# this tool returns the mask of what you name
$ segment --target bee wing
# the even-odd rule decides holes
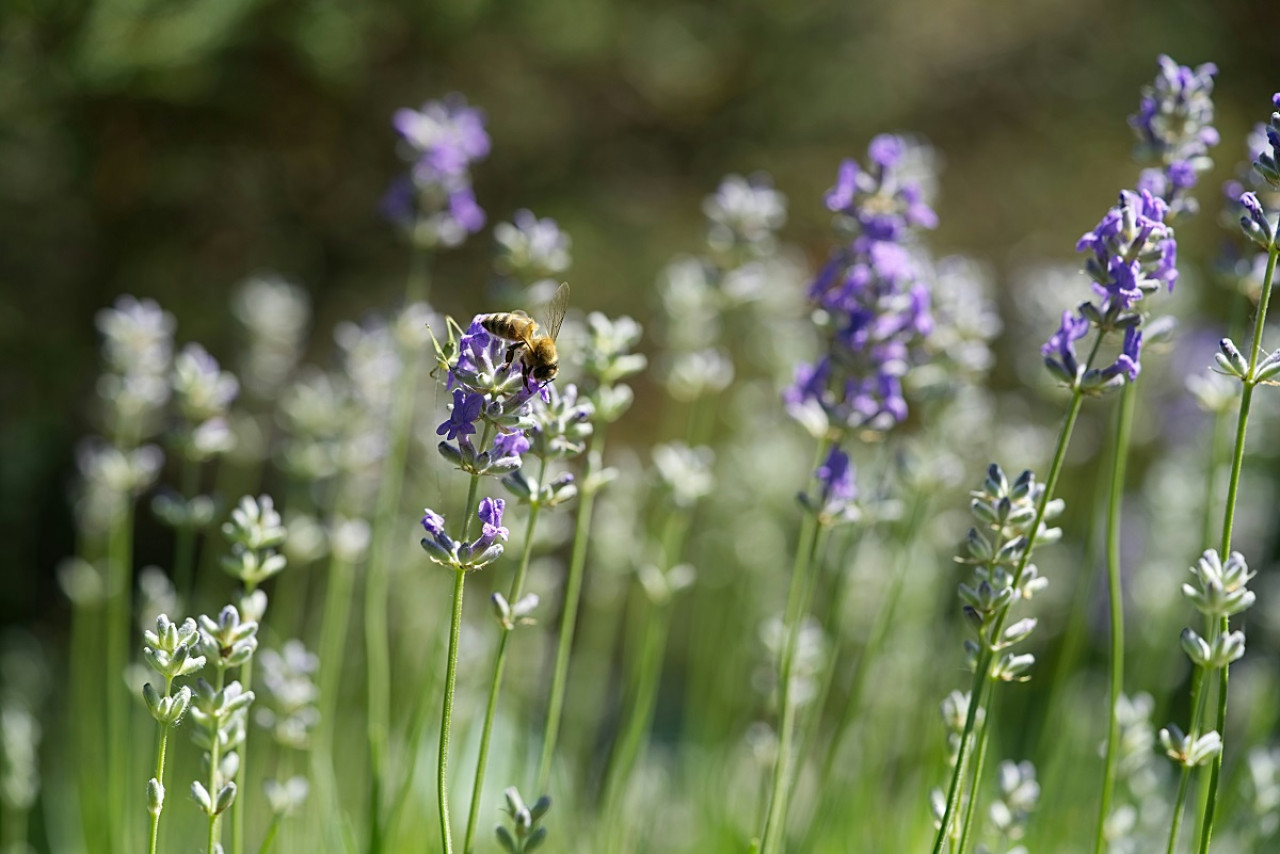
[[[570,289],[567,282],[561,284],[542,312],[546,321],[544,327],[548,335],[553,341],[557,338],[568,307],[570,296]]]

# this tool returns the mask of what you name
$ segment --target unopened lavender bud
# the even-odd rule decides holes
[[[1220,367],[1227,373],[1243,379],[1248,376],[1248,365],[1246,359],[1233,342],[1228,338],[1222,338],[1219,343],[1219,353],[1215,354],[1215,358]]]
[[[237,791],[236,784],[232,781],[227,783],[219,790],[215,807],[215,814],[220,814],[225,811],[234,803]]]
[[[1018,654],[1006,653],[993,668],[992,674],[993,678],[1005,681],[1027,681],[1031,677],[1027,674],[1035,662],[1035,656],[1030,654]]]
[[[213,815],[213,805],[209,793],[199,781],[193,781],[190,789],[192,797],[200,807],[203,812],[207,815]]]
[[[991,542],[974,528],[969,530],[966,546],[969,558],[978,563],[988,563],[994,555]]]
[[[1024,618],[1005,628],[1001,636],[1002,645],[1010,645],[1015,644],[1027,638],[1035,628],[1038,621],[1034,618]]]
[[[163,809],[165,793],[164,787],[157,778],[153,777],[147,782],[146,789],[147,811],[154,816],[159,816]]]
[[[1184,628],[1180,636],[1180,643],[1184,651],[1194,665],[1201,667],[1207,667],[1212,657],[1212,653],[1209,643],[1191,628]]]
[[[513,628],[510,608],[504,596],[498,592],[494,592],[490,598],[492,604],[497,618],[500,624],[505,628],[509,629]]]
[[[1264,358],[1258,365],[1254,373],[1254,381],[1259,383],[1276,384],[1274,379],[1280,372],[1280,351],[1277,351]]]

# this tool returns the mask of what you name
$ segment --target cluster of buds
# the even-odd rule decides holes
[[[456,541],[444,531],[444,518],[430,509],[425,509],[421,523],[428,535],[421,540],[421,545],[433,562],[456,569],[476,570],[486,566],[499,558],[505,550],[502,542],[508,538],[509,530],[501,524],[506,503],[501,499],[486,497],[480,503],[477,515],[482,524],[481,535],[469,542]]]
[[[222,531],[231,544],[231,553],[223,558],[222,565],[227,572],[240,580],[248,591],[252,591],[264,581],[283,570],[286,564],[286,558],[274,550],[285,541],[287,532],[270,496],[264,495],[256,499],[245,495],[231,514],[231,519],[223,525]]]
[[[234,375],[221,369],[217,361],[199,344],[192,343],[185,346],[173,361],[172,382],[174,400],[183,423],[175,438],[182,454],[191,462],[202,462],[231,450],[234,445],[234,436],[227,420],[229,407],[239,393],[239,384]]]
[[[1206,673],[1226,668],[1244,655],[1245,649],[1244,631],[1226,631],[1226,622],[1230,617],[1247,609],[1254,603],[1256,596],[1246,585],[1255,576],[1240,553],[1232,552],[1224,563],[1215,549],[1207,549],[1190,570],[1195,582],[1184,583],[1182,591],[1187,600],[1217,628],[1212,638],[1207,640],[1191,628],[1184,628],[1180,638],[1181,646],[1195,666]],[[1221,749],[1221,736],[1216,730],[1203,734],[1185,733],[1174,724],[1159,732],[1160,742],[1169,758],[1188,767],[1211,762]]]
[[[505,811],[511,819],[512,829],[508,830],[504,825],[496,825],[495,830],[499,843],[507,854],[528,854],[538,849],[547,838],[547,829],[539,823],[551,807],[551,799],[547,796],[542,796],[531,806],[526,806],[516,787],[510,787],[503,792],[507,803]]]
[[[977,635],[964,643],[972,667],[983,651],[1002,655],[992,666],[991,677],[1006,681],[1024,681],[1035,660],[1033,655],[1013,653],[1008,648],[1026,639],[1036,626],[1035,618],[1027,618],[1005,625],[1005,614],[1016,599],[1030,599],[1049,584],[1029,561],[1033,548],[1059,540],[1062,531],[1047,524],[1066,507],[1061,498],[1050,501],[1041,509],[1045,488],[1026,470],[1011,484],[1000,467],[993,463],[981,488],[971,492],[970,510],[978,524],[969,531],[964,554],[956,560],[973,566],[973,579],[958,586],[965,616]]]

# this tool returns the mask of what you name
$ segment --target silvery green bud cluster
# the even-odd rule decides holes
[[[1258,836],[1263,839],[1268,838],[1280,828],[1280,748],[1255,747],[1250,750],[1247,756],[1249,775],[1250,802],[1252,818],[1258,829]]]
[[[211,496],[199,495],[186,499],[174,492],[162,491],[155,495],[151,502],[152,512],[161,522],[175,529],[201,530],[209,526],[214,520],[217,510],[217,504]]]
[[[541,797],[531,806],[526,806],[516,787],[510,787],[503,792],[507,803],[505,811],[510,817],[512,829],[508,830],[505,825],[496,825],[495,830],[499,843],[507,854],[527,854],[536,850],[546,841],[547,829],[539,823],[551,807],[551,799],[545,795]]]
[[[310,735],[319,721],[319,713],[315,706],[319,695],[319,690],[313,679],[319,665],[318,657],[307,650],[300,640],[292,639],[285,643],[281,650],[265,649],[258,657],[259,678],[265,701],[255,713],[255,722],[271,731],[276,741],[283,746],[304,751],[309,747]]]
[[[580,396],[577,386],[568,383],[562,391],[553,383],[545,388],[543,397],[534,399],[530,415],[522,424],[530,444],[529,452],[544,460],[568,458],[582,454],[593,431],[592,421],[596,413],[592,400]]]
[[[497,245],[494,265],[499,274],[529,284],[563,274],[571,265],[571,238],[549,217],[540,218],[527,209],[515,211],[512,222],[500,222],[494,226],[493,233]]]
[[[819,622],[813,616],[805,615],[800,624],[796,637],[786,698],[793,707],[800,708],[812,703],[818,696],[820,678],[825,668],[829,649],[829,642]],[[782,660],[788,640],[787,628],[782,619],[776,616],[768,619],[761,628],[761,638],[773,661]],[[762,670],[758,681],[777,677],[776,668],[770,668],[767,674]]]
[[[992,464],[981,488],[971,492],[970,510],[979,524],[969,531],[964,555],[957,559],[974,567],[973,579],[958,586],[965,616],[977,635],[977,641],[966,641],[966,649],[973,664],[982,652],[999,653],[1027,638],[1035,627],[1036,621],[1030,617],[1006,625],[1003,617],[1016,599],[1029,599],[1048,584],[1030,561],[1030,548],[1059,540],[1062,530],[1049,527],[1047,522],[1061,513],[1065,505],[1061,498],[1047,502],[1035,531],[1040,505],[1044,498],[1044,486],[1036,482],[1033,472],[1026,471],[1010,484],[999,465]],[[1007,652],[993,664],[992,677],[1006,681],[1024,680],[1035,659],[1032,655]]]
[[[231,519],[222,526],[223,535],[231,542],[231,554],[223,558],[222,565],[227,572],[240,580],[251,590],[283,569],[287,559],[274,550],[284,542],[287,532],[270,496],[264,495],[255,500],[252,496],[244,496],[231,515]]]
[[[657,476],[662,486],[670,492],[673,503],[679,508],[688,509],[714,489],[715,484],[712,468],[714,461],[714,451],[707,446],[691,447],[681,441],[659,444],[652,449],[652,457]]]
[[[940,711],[948,736],[948,762],[953,767],[957,758],[968,715],[971,698],[970,692],[962,692],[954,689],[943,701],[940,707]],[[976,710],[975,728],[980,728],[985,718],[985,710],[980,707]]]
[[[1040,788],[1036,778],[1035,767],[1030,761],[1014,762],[1006,760],[1000,763],[997,774],[1000,794],[991,804],[988,815],[992,826],[1006,841],[1015,842],[1024,837],[1031,814],[1036,808],[1040,794]]]
[[[704,199],[702,208],[709,225],[707,243],[713,253],[735,259],[742,255],[754,257],[771,253],[776,250],[776,232],[785,225],[787,213],[787,198],[774,188],[771,177],[764,173],[757,173],[747,177],[732,174],[725,177],[715,192]]]
[[[305,291],[274,274],[249,279],[239,286],[232,297],[232,311],[247,333],[247,343],[239,371],[248,391],[261,400],[269,399],[276,395],[295,367],[302,353],[310,320],[310,301]]]
[[[165,693],[162,697],[150,683],[143,684],[143,700],[155,720],[163,726],[170,727],[178,724],[187,711],[191,698],[191,689],[184,685],[173,696],[168,693],[174,679],[195,673],[205,665],[206,660],[204,656],[194,654],[200,644],[199,631],[195,620],[188,618],[180,625],[175,624],[164,614],[157,616],[155,629],[144,632],[144,657],[148,665],[165,679]]]
[[[1220,736],[1215,730],[1198,737],[1193,734],[1184,734],[1178,726],[1172,724],[1168,727],[1160,729],[1159,740],[1168,757],[1180,764],[1190,767],[1194,767],[1209,764],[1221,749],[1222,743]]]
[[[228,410],[239,391],[239,383],[233,375],[220,369],[218,362],[201,346],[193,343],[186,346],[174,360],[171,380],[175,402],[184,423],[177,436],[177,441],[184,455],[191,461],[203,461],[231,450],[234,446],[234,436],[226,420]]]
[[[718,348],[705,348],[698,350],[676,353],[664,364],[661,377],[664,385],[673,398],[682,401],[693,401],[705,395],[718,393],[729,387],[734,378],[733,361],[726,352]]]
[[[192,736],[198,747],[219,758],[212,775],[213,793],[201,781],[193,781],[191,788],[191,794],[205,814],[212,817],[220,814],[230,807],[236,797],[236,786],[233,780],[239,768],[239,758],[235,750],[244,740],[246,711],[255,698],[253,691],[244,691],[240,683],[235,680],[218,690],[203,679],[198,679],[191,714],[196,726]]]
[[[499,592],[494,592],[491,596],[491,601],[496,618],[503,629],[509,631],[519,627],[524,627],[536,624],[536,620],[530,616],[539,603],[539,597],[532,593],[526,594],[513,603],[508,603],[505,597]]]
[[[353,398],[350,384],[343,379],[317,371],[306,371],[285,389],[279,401],[277,419],[286,434],[279,447],[278,455],[283,469],[304,480],[318,480],[332,476],[341,471],[352,451],[344,445],[358,445],[349,441],[354,424],[361,419],[361,413]]]
[[[305,801],[309,793],[309,784],[305,777],[299,776],[293,776],[282,782],[270,779],[264,781],[263,788],[269,808],[274,815],[283,816],[294,814]]]
[[[257,636],[258,622],[251,620],[242,621],[240,613],[234,605],[226,605],[219,614],[216,620],[206,615],[199,616],[200,634],[199,649],[209,664],[220,670],[241,666],[253,656],[258,644]]]
[[[1219,343],[1219,352],[1215,354],[1215,360],[1223,373],[1240,379],[1244,385],[1249,386],[1260,384],[1273,385],[1280,384],[1276,378],[1280,373],[1280,352],[1271,353],[1260,360],[1251,372],[1246,358],[1230,338],[1223,338]]]
[[[1184,595],[1198,611],[1212,618],[1225,618],[1246,610],[1254,603],[1256,596],[1246,586],[1256,573],[1250,571],[1242,555],[1232,551],[1224,565],[1215,549],[1207,549],[1190,570],[1195,579],[1195,583],[1184,583],[1181,588]]]
[[[10,696],[0,697],[0,803],[10,810],[23,811],[30,809],[35,803],[40,789],[40,761],[39,750],[42,734],[41,723],[23,701]]]
[[[643,371],[647,365],[647,358],[642,354],[632,352],[643,332],[641,325],[628,315],[612,319],[599,312],[591,312],[587,317],[588,340],[582,351],[582,364],[585,375],[593,379],[598,386],[613,386],[625,378]],[[606,422],[614,420],[623,412],[611,412],[596,399],[598,415]]]
[[[130,445],[152,432],[154,424],[171,395],[168,377],[172,355],[175,319],[152,300],[139,300],[127,295],[119,298],[113,307],[97,312],[96,323],[103,336],[103,356],[108,370],[98,379],[97,392],[104,404],[109,433],[119,443]]]

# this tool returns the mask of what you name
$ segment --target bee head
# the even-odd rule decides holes
[[[558,362],[537,365],[530,372],[531,376],[540,384],[544,384],[555,379],[558,373]]]

